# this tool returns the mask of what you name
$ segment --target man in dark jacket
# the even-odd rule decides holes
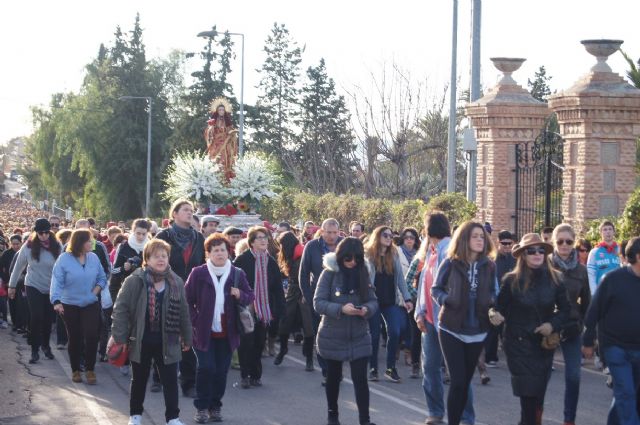
[[[171,252],[169,263],[172,270],[185,281],[186,281],[193,268],[205,263],[204,236],[191,227],[194,210],[190,201],[183,199],[177,199],[172,205],[170,212],[174,224],[156,234],[156,238],[163,240],[171,245]],[[196,396],[195,385],[196,366],[197,360],[193,350],[183,353],[180,365],[180,378],[183,395],[193,398]]]
[[[585,332],[583,336],[583,353],[586,358],[592,358],[594,353],[594,342],[597,331],[600,350],[609,368],[613,381],[614,402],[609,412],[608,423],[639,424],[640,420],[636,404],[637,391],[640,386],[640,311],[640,243],[640,237],[635,237],[626,245],[625,256],[630,266],[617,269],[606,274],[599,285],[592,300],[585,319]]]
[[[516,260],[512,254],[512,249],[514,242],[514,238],[511,232],[507,230],[501,230],[498,235],[498,254],[495,261],[496,267],[496,276],[500,286],[503,276],[513,270],[516,264]],[[485,341],[485,360],[486,366],[492,368],[497,366],[498,358],[498,345],[499,339],[502,333],[503,325],[498,326],[491,326]]]
[[[323,269],[323,258],[325,254],[335,251],[338,243],[343,239],[339,237],[339,224],[337,220],[333,218],[329,218],[324,220],[321,226],[321,237],[310,241],[305,245],[301,261],[299,276],[299,282],[303,297],[303,302],[312,306],[315,290],[321,273]],[[317,355],[318,363],[322,369],[322,374],[326,379],[326,363],[318,353]],[[314,311],[313,317],[314,321],[314,339],[317,332],[320,321],[320,316]],[[313,370],[312,359],[311,362],[307,361],[307,370]]]

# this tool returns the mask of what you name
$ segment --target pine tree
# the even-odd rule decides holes
[[[298,82],[302,50],[292,38],[287,28],[282,24],[275,23],[265,43],[264,50],[266,57],[262,66],[258,71],[261,75],[261,79],[257,87],[259,91],[255,117],[252,122],[255,132],[252,138],[256,148],[267,153],[280,152],[295,137],[294,122],[299,111],[298,94],[299,96]]]
[[[297,137],[294,151],[288,155],[288,170],[299,174],[299,181],[316,193],[332,192],[342,193],[351,188],[353,183],[353,157],[355,149],[354,139],[350,126],[350,117],[344,97],[337,95],[334,80],[328,76],[324,59],[321,59],[318,66],[307,68],[307,81],[302,90],[302,112],[298,123],[302,133]]]
[[[541,65],[537,72],[535,72],[534,76],[534,80],[528,79],[528,83],[529,91],[534,98],[541,101],[546,103],[548,97],[551,93],[549,83],[552,78],[551,76],[547,76],[545,67]]]

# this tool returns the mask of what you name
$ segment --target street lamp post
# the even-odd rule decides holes
[[[149,217],[150,211],[150,201],[151,179],[151,140],[152,118],[152,97],[130,96],[121,96],[118,100],[124,100],[145,99],[148,103],[148,114],[147,149],[147,158],[146,181],[145,213],[145,217]]]
[[[240,89],[239,134],[239,147],[238,152],[240,157],[243,157],[244,147],[244,103],[243,99],[244,85],[244,34],[242,33],[226,32],[232,36],[241,36],[241,85]],[[218,31],[212,30],[199,32],[197,36],[205,38],[211,38],[215,37],[218,33]]]

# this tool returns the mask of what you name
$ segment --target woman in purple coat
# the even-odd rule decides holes
[[[198,423],[217,422],[222,420],[221,409],[232,352],[239,346],[240,340],[237,320],[237,304],[250,305],[254,300],[254,295],[242,270],[233,266],[229,260],[230,244],[226,236],[216,232],[207,238],[204,245],[207,256],[206,264],[194,268],[189,276],[185,285],[186,297],[190,312],[193,329],[193,346],[197,355],[196,391],[197,395],[194,404],[197,410],[194,420]]]

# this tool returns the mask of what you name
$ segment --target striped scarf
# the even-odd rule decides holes
[[[165,323],[164,330],[168,337],[171,343],[177,343],[180,332],[180,291],[174,279],[169,266],[162,272],[155,271],[151,267],[147,265],[144,270],[144,274],[148,297],[149,323],[150,327],[153,332],[162,331],[160,323],[161,315],[160,307],[156,301],[156,291],[153,284],[165,280],[165,302],[168,302],[167,315],[165,319]]]
[[[252,250],[251,251],[255,258],[255,272],[254,291],[255,295],[254,306],[258,320],[266,324],[270,322],[272,318],[269,304],[268,293],[267,269],[269,257],[268,253],[265,251],[259,252]]]

